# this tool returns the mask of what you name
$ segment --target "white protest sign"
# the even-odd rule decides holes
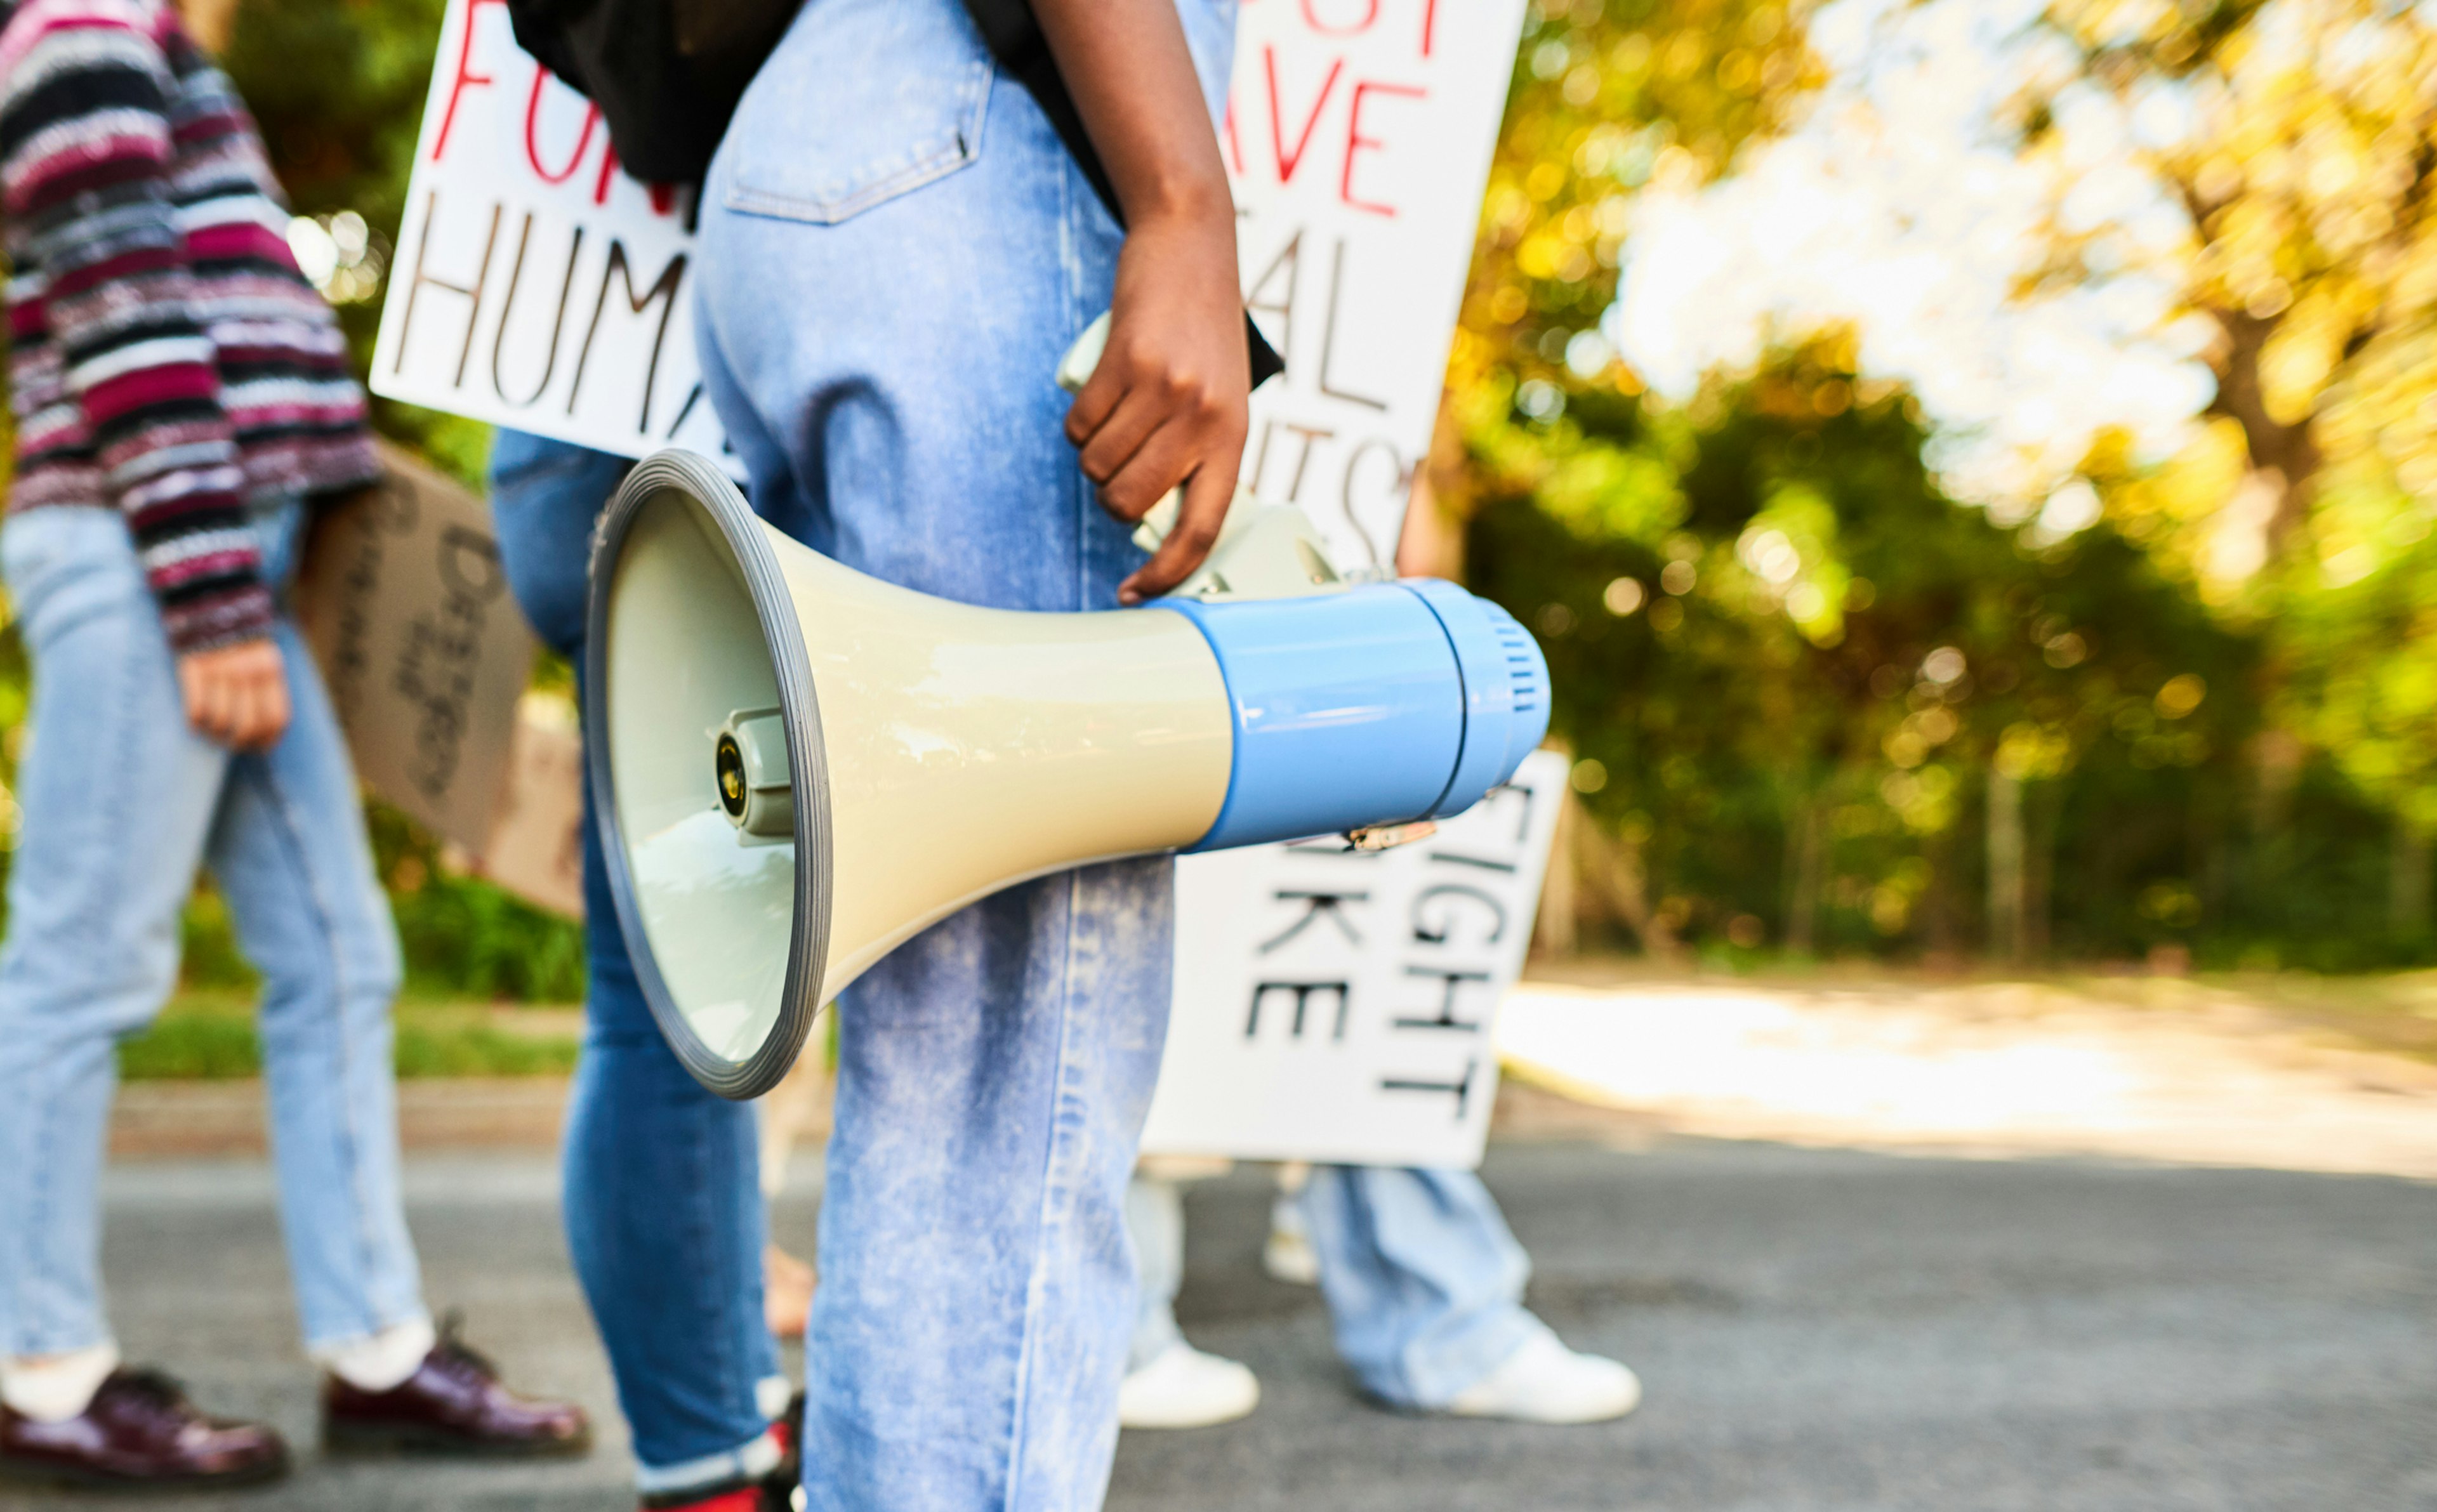
[[[1524,0],[1244,0],[1222,144],[1238,208],[1239,266],[1248,305],[1287,361],[1286,373],[1254,394],[1243,479],[1265,501],[1298,503],[1318,526],[1341,569],[1391,566],[1415,471],[1429,451],[1488,173],[1523,22]]]
[[[721,457],[726,439],[700,388],[693,328],[692,244],[678,196],[644,186],[621,171],[597,111],[517,46],[502,0],[449,0],[375,350],[371,387],[385,396],[634,457],[674,443]]]
[[[1423,841],[1382,852],[1350,852],[1336,839],[1186,857],[1178,863],[1175,993],[1162,1069],[1142,1143],[1146,1153],[1451,1168],[1478,1165],[1486,1138],[1497,1081],[1493,1015],[1523,965],[1569,767],[1563,756],[1542,751],[1528,758],[1513,781]]]
[[[1414,469],[1427,453],[1523,13],[1523,0],[1246,0],[1221,143],[1239,207],[1239,262],[1248,304],[1289,366],[1254,397],[1243,478],[1262,498],[1302,504],[1344,568],[1385,566],[1392,561]],[[502,0],[449,0],[379,332],[372,387],[394,398],[635,457],[672,443],[721,456],[725,440],[700,389],[693,336],[691,241],[678,201],[622,174],[596,111],[516,45]]]

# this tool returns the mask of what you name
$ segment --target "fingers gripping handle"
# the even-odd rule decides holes
[[[1270,599],[1329,591],[1342,586],[1342,577],[1331,562],[1320,534],[1301,510],[1293,505],[1264,505],[1238,482],[1218,539],[1201,567],[1172,591],[1176,596],[1213,600],[1225,598]],[[1089,324],[1061,358],[1056,373],[1057,382],[1070,392],[1079,392],[1103,358],[1112,319],[1106,311]],[[1176,527],[1182,508],[1183,488],[1170,489],[1137,523],[1131,540],[1143,551],[1155,552]]]

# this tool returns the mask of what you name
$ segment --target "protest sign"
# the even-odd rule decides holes
[[[1249,0],[1241,7],[1233,79],[1221,138],[1238,209],[1239,268],[1248,305],[1287,361],[1286,373],[1255,393],[1242,478],[1264,501],[1298,503],[1317,525],[1341,569],[1382,569],[1392,565],[1414,474],[1429,451],[1492,155],[1522,26],[1524,0]]]
[[[517,699],[533,673],[537,645],[509,594],[485,506],[468,492],[394,447],[382,446],[382,476],[377,485],[318,513],[295,588],[296,612],[349,741],[359,775],[372,790],[442,838],[478,850],[488,843],[510,766]]]
[[[598,111],[517,47],[503,0],[448,0],[385,303],[370,382],[382,395],[633,457],[674,443],[721,457],[726,441],[701,390],[693,333],[692,241],[681,194],[640,184],[621,171]]]
[[[1242,478],[1263,499],[1302,504],[1344,569],[1381,568],[1392,562],[1414,470],[1426,455],[1523,13],[1523,0],[1251,0],[1241,8],[1236,61],[1220,139],[1238,205],[1239,264],[1248,304],[1289,364],[1255,396]],[[725,441],[701,390],[692,331],[692,246],[682,196],[643,186],[621,172],[597,111],[517,47],[501,0],[448,0],[371,379],[387,396],[635,457],[672,443],[719,457]]]
[[[1178,862],[1176,981],[1166,1048],[1142,1145],[1146,1153],[1441,1167],[1476,1166],[1483,1150],[1498,1075],[1491,1034],[1496,1008],[1520,973],[1569,766],[1561,755],[1543,751],[1529,757],[1513,781],[1423,841],[1381,852],[1352,851],[1338,838],[1187,857]]]
[[[573,702],[551,693],[529,692],[518,703],[505,777],[488,837],[480,847],[448,847],[443,859],[451,869],[483,878],[535,907],[571,918],[583,916],[581,764],[583,748]]]

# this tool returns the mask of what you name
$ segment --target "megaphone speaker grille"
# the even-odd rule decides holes
[[[728,1098],[754,1097],[776,1084],[797,1058],[823,998],[833,880],[828,771],[822,741],[791,733],[820,729],[814,679],[801,631],[766,532],[731,482],[704,458],[668,450],[635,466],[604,515],[594,540],[587,652],[586,748],[594,808],[620,927],[647,1001],[671,1047],[699,1083]],[[756,787],[775,785],[782,734],[786,807],[761,805]]]

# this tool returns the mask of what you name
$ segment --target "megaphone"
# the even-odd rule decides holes
[[[1295,597],[1169,597],[1138,609],[1070,614],[999,611],[953,602],[883,582],[820,555],[760,521],[731,481],[705,458],[671,449],[634,468],[597,528],[588,614],[586,744],[612,896],[646,999],[672,1048],[702,1085],[734,1099],[767,1091],[796,1059],[819,1008],[900,943],[960,908],[1016,882],[1098,860],[1348,833],[1374,839],[1467,808],[1509,776],[1546,733],[1548,677],[1538,646],[1505,612],[1446,582],[1327,582]],[[1253,518],[1237,532],[1300,561],[1295,535]]]

